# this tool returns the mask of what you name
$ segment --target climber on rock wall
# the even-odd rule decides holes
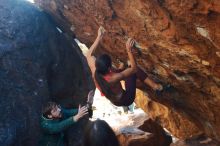
[[[112,65],[112,62],[110,56],[106,54],[101,55],[96,58],[93,54],[94,52],[97,48],[104,35],[105,31],[103,27],[100,27],[98,31],[98,35],[96,39],[90,48],[86,55],[87,61],[92,73],[93,78],[97,88],[101,91],[101,93],[105,95],[114,105],[119,106],[128,106],[133,103],[135,98],[136,92],[136,80],[137,78],[144,82],[145,84],[149,86],[155,91],[159,92],[163,90],[163,86],[154,82],[153,80],[148,77],[146,73],[137,66],[136,63],[135,59],[133,55],[136,49],[134,46],[135,42],[134,39],[130,38],[127,40],[126,45],[126,49],[128,56],[130,64],[130,67],[127,68],[123,70],[119,70],[115,69]],[[125,81],[125,90],[123,89],[121,83],[120,84],[121,79]]]

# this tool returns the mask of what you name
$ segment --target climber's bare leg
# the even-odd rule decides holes
[[[144,80],[144,83],[151,87],[153,90],[157,90],[161,91],[163,88],[164,87],[160,84],[156,83],[151,79],[148,77]]]
[[[150,80],[149,76],[139,67],[138,66],[136,74],[138,79],[145,83],[146,85],[150,86],[153,90],[158,91],[159,91],[163,90],[163,86],[162,85],[157,83],[151,79]]]

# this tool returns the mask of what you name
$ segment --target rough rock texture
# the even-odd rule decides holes
[[[200,136],[192,137],[190,138],[183,141],[184,140],[180,140],[176,142],[171,144],[170,146],[219,146],[220,144],[218,141],[214,140],[211,139],[206,137],[203,135],[198,135]]]
[[[121,134],[117,136],[119,140],[121,146],[147,146],[145,145],[150,146],[155,146],[154,142],[156,142],[153,139],[153,135],[149,133],[146,133],[142,134]]]
[[[24,1],[14,0],[0,0],[0,94],[0,146],[36,146],[39,139],[40,133],[39,121],[42,105],[49,100],[54,100],[67,107],[72,107],[84,102],[89,88],[89,84],[85,70],[84,71],[82,56],[76,43],[74,42],[70,43],[69,38],[66,37],[56,29],[56,26],[45,14],[35,7]],[[77,137],[78,133],[71,135]],[[77,132],[78,132],[78,129],[73,129]]]
[[[164,127],[162,127],[156,123],[156,122],[149,118],[149,119],[146,120],[142,126],[140,126],[140,128],[141,130],[149,132],[153,134],[153,138],[154,144],[156,146],[169,146],[172,141],[172,137],[165,132],[163,128]]]
[[[150,119],[151,118],[146,118],[146,116],[139,116],[132,119],[135,121],[132,126],[124,127],[120,129],[120,132],[116,133],[118,138],[121,145],[122,146],[164,146],[168,146],[171,144],[172,140],[171,136],[167,135],[163,128],[155,122]]]
[[[103,51],[107,52],[113,56],[114,60],[119,59],[126,61],[127,57],[124,47],[125,40],[129,37],[135,38],[141,47],[142,55],[137,56],[139,65],[151,76],[157,78],[164,84],[170,83],[174,88],[165,94],[158,96],[153,95],[151,91],[147,89],[150,98],[165,105],[176,112],[173,116],[184,118],[194,123],[198,128],[209,136],[216,139],[220,140],[220,87],[220,29],[218,29],[220,25],[220,0],[137,0],[133,1],[129,0],[75,0],[71,1],[67,0],[35,0],[39,5],[53,16],[63,27],[69,34],[72,30],[82,42],[90,45],[96,36],[99,25],[103,25],[107,31],[107,33],[100,48],[99,53]],[[181,130],[178,118],[177,117],[173,127],[177,127],[176,131]],[[196,128],[192,128],[193,131],[185,133],[183,138],[191,136]],[[169,121],[169,117],[161,116],[161,118],[166,117]]]
[[[137,106],[142,108],[150,117],[151,118],[164,127],[166,127],[166,129],[176,137],[180,137],[180,138],[184,139],[188,137],[193,135],[197,135],[201,133],[203,131],[200,131],[196,125],[185,118],[182,118],[175,110],[170,108],[170,109],[163,105],[150,99],[147,94],[147,93],[137,89],[136,92],[136,97],[135,102],[137,105]]]

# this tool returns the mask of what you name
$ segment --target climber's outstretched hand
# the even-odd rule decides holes
[[[88,108],[85,106],[81,107],[81,105],[80,104],[78,110],[77,116],[76,114],[73,118],[75,122],[76,120],[76,122],[83,117],[88,114]]]
[[[100,26],[98,30],[98,36],[101,40],[102,39],[105,33],[105,31],[104,27]]]

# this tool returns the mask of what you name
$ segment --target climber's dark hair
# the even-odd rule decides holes
[[[119,146],[119,142],[114,132],[108,124],[103,120],[97,120],[90,123],[88,123],[85,129],[84,133],[83,142],[83,146]]]
[[[96,71],[101,74],[104,75],[109,72],[109,68],[110,69],[112,65],[112,61],[110,56],[106,54],[104,54],[96,58],[95,64],[96,68]]]
[[[110,87],[110,85],[103,77],[103,75],[107,74],[112,65],[112,62],[110,56],[106,54],[104,54],[98,57],[97,58],[95,62],[96,69],[95,74],[95,79],[97,83],[98,84],[101,91],[106,97],[107,98],[112,102],[115,102],[112,100],[114,100],[116,96],[115,93],[113,93]]]

